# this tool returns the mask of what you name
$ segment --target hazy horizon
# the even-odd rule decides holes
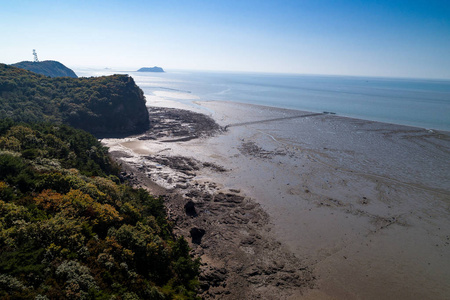
[[[347,77],[364,78],[402,80],[421,80],[444,81],[450,81],[450,77],[448,78],[442,78],[418,77],[396,76],[368,75],[350,74],[351,75],[333,74],[325,74],[303,73],[297,73],[277,72],[255,71],[226,70],[189,69],[170,68],[163,68],[166,73],[187,73],[191,72],[208,73],[212,73],[239,74],[260,75],[301,76],[333,77]],[[100,71],[127,72],[137,72],[138,69],[144,67],[154,67],[154,65],[145,65],[133,67],[116,68],[108,66],[75,66],[65,65],[74,71],[87,70]]]
[[[180,3],[175,1],[77,1],[1,1],[0,24],[4,30],[0,56],[3,62],[9,64],[33,59],[32,50],[36,49],[40,60],[56,60],[71,68],[98,68],[125,69],[158,66],[168,70],[209,71],[345,76],[436,79],[450,79],[450,5],[444,1],[379,1],[372,3],[354,0],[284,1],[219,1],[209,2],[189,0]]]

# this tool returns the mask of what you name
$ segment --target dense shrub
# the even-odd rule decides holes
[[[0,299],[112,299],[194,299],[196,292],[199,262],[191,258],[186,240],[173,236],[171,224],[167,220],[162,199],[153,197],[142,189],[135,189],[117,181],[118,168],[109,160],[106,149],[90,134],[64,125],[42,124],[36,125],[18,124],[5,120],[0,121]]]

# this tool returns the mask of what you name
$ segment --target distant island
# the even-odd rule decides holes
[[[65,77],[78,78],[74,71],[68,68],[59,62],[50,60],[38,62],[24,61],[10,65],[12,66],[30,71],[36,73],[51,77]]]
[[[166,72],[160,67],[155,66],[153,67],[146,67],[140,68],[140,69],[136,71],[139,72]]]

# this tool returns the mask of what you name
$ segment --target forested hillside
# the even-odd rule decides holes
[[[3,64],[0,64],[0,119],[9,118],[17,122],[21,121],[30,123],[46,121],[54,123],[65,123],[77,128],[83,129],[97,135],[108,135],[138,133],[146,130],[149,126],[148,112],[142,90],[138,87],[129,75],[119,75],[85,78],[73,78],[65,77],[51,78],[28,71]]]
[[[120,182],[117,168],[107,156],[107,150],[92,135],[65,125],[45,124],[29,125],[15,123],[9,120],[0,120],[0,299],[194,299],[197,280],[198,262],[191,259],[187,242],[182,238],[175,238],[166,217],[162,200],[151,196],[144,189],[134,189]]]

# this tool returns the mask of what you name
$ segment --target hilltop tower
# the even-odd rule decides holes
[[[35,62],[39,62],[37,54],[34,48],[33,50],[34,62],[37,63]]]

